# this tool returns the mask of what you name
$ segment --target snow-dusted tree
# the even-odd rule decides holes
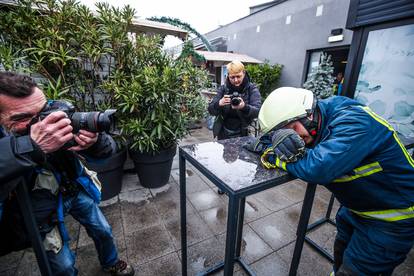
[[[331,56],[325,53],[321,53],[320,62],[318,66],[312,70],[308,77],[308,80],[304,83],[303,87],[313,92],[318,99],[322,99],[327,98],[333,95],[333,86],[334,82],[333,71],[334,69],[332,65]]]

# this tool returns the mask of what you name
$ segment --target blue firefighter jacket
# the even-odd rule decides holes
[[[303,159],[286,165],[287,171],[293,175],[306,181],[323,185],[331,191],[342,205],[361,216],[388,221],[398,221],[414,217],[414,161],[404,147],[393,128],[383,119],[366,107],[355,101],[345,97],[333,97],[318,102],[322,120],[320,140],[314,148],[308,149]]]

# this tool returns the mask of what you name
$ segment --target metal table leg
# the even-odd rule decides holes
[[[232,276],[234,267],[235,260],[236,240],[237,231],[238,229],[237,224],[239,217],[240,200],[236,195],[229,194],[229,198],[228,215],[227,224],[226,245],[225,252],[224,275],[227,276]]]
[[[241,247],[243,228],[244,215],[245,207],[245,197],[244,197],[239,200],[239,212],[237,222],[237,227],[236,246],[236,256],[237,258],[240,257],[241,251]]]
[[[332,224],[330,225],[336,226],[336,223],[330,218],[334,202],[334,196],[332,193],[330,200],[325,217],[320,219],[307,227],[307,233],[327,223]],[[334,262],[334,259],[332,255],[327,251],[312,240],[308,237],[305,237],[305,242],[306,242],[319,253],[329,261],[332,263]]]
[[[307,229],[312,207],[317,184],[307,183],[307,186],[299,222],[297,232],[297,237],[296,241],[293,255],[290,267],[289,276],[293,276],[296,275],[299,264]]]
[[[186,173],[185,175],[186,165],[185,159],[180,152],[179,157],[179,165],[180,199],[180,207],[181,229],[181,249],[182,275],[185,276],[187,275],[187,241],[186,208]]]
[[[31,202],[28,193],[25,180],[22,179],[22,182],[16,187],[16,191],[18,202],[24,218],[24,222],[31,241],[32,246],[36,256],[40,271],[43,276],[52,276],[52,274],[49,262],[46,253],[44,249],[42,240],[34,217]]]

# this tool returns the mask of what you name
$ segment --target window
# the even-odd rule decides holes
[[[354,96],[356,100],[368,106],[375,112],[390,123],[397,132],[405,144],[414,143],[414,76],[413,72],[414,64],[414,24],[369,31],[366,45],[363,56]]]
[[[323,5],[319,5],[318,7],[317,5],[316,13],[316,17],[321,16],[322,16],[323,12]]]
[[[260,25],[257,25],[256,30],[257,33],[260,32]]]
[[[291,15],[288,15],[286,18],[285,24],[291,24]]]

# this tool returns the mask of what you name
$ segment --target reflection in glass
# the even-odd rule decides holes
[[[414,143],[414,36],[414,24],[372,31],[369,34],[365,50],[355,93],[355,99],[364,104],[368,105],[371,109],[390,123],[398,133],[404,144]]]

